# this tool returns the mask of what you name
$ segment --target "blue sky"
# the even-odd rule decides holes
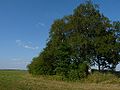
[[[84,2],[84,0],[0,0],[0,69],[26,69],[26,65],[31,62],[31,61],[33,57],[38,55],[43,48],[45,47],[46,41],[49,35],[50,26],[56,18],[57,19],[63,17],[64,15],[68,15],[72,13],[74,8],[78,6],[81,2]],[[100,5],[100,10],[104,15],[108,17],[113,21],[120,20],[120,14],[119,10],[120,6],[120,0],[92,0],[96,3]]]

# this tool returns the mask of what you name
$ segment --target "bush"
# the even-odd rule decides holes
[[[72,81],[77,80],[79,80],[86,77],[88,74],[88,65],[85,63],[81,63],[83,64],[79,64],[78,68],[73,70],[73,69],[68,72],[68,76],[69,80],[74,80]]]
[[[81,78],[83,78],[87,76],[88,74],[88,68],[89,68],[87,64],[88,63],[83,63],[81,64],[80,64],[78,68],[79,72],[80,79]]]
[[[68,79],[72,81],[77,80],[81,79],[80,78],[79,75],[78,70],[73,70],[69,71],[68,75]]]

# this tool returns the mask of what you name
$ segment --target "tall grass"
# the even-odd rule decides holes
[[[100,83],[113,84],[119,84],[120,82],[120,77],[119,79],[116,75],[109,73],[111,72],[105,73],[96,72],[92,74],[87,77],[88,78],[83,79],[84,82],[89,83]]]
[[[120,90],[120,79],[117,77],[109,73],[107,74],[102,74],[97,72],[97,73],[92,74],[85,79],[81,81],[74,82],[70,82],[62,81],[61,77],[57,76],[33,76],[28,73],[29,72],[23,71],[11,71],[7,70],[9,71],[0,71],[0,90]]]

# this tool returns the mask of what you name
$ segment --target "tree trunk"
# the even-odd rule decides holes
[[[99,56],[97,56],[98,63],[97,61],[98,65],[98,69],[100,73],[100,63]]]
[[[100,64],[98,62],[98,69],[100,73]]]

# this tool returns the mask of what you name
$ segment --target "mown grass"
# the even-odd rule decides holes
[[[1,70],[0,73],[0,90],[120,90],[120,79],[117,77],[109,73],[108,74],[104,74],[98,73],[98,72],[91,75],[87,78],[80,81],[73,82],[63,81],[62,80],[59,76],[34,76],[30,75],[27,71],[7,70]]]

